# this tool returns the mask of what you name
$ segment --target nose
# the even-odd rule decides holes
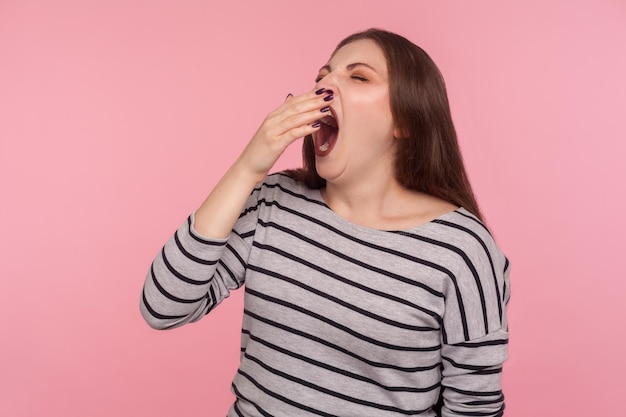
[[[338,91],[338,86],[334,74],[331,72],[323,77],[321,80],[316,83],[316,89],[323,88],[326,90],[329,90],[336,94]]]

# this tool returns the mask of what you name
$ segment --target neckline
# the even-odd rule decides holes
[[[320,189],[312,189],[314,199],[321,204],[326,211],[331,215],[334,220],[347,227],[370,234],[407,233],[412,233],[438,223],[440,221],[454,214],[466,210],[462,207],[457,207],[456,209],[448,211],[428,221],[410,227],[394,229],[380,229],[362,225],[350,221],[335,212],[326,202],[323,197]]]

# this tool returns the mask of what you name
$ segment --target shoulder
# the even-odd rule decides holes
[[[469,285],[488,286],[496,283],[504,287],[509,267],[509,262],[505,255],[498,245],[492,234],[483,222],[464,208],[459,208],[432,221],[437,230],[436,233],[444,244],[454,256],[450,259],[450,267],[458,280],[457,284],[463,286]]]
[[[483,222],[464,208],[456,208],[437,217],[422,226],[400,233],[411,239],[410,251],[418,257],[426,259],[435,264],[451,278],[443,286],[450,285],[465,287],[488,280],[492,280],[495,274],[499,279],[508,268],[508,261],[488,229]]]
[[[465,341],[486,335],[506,325],[505,309],[509,296],[509,281],[508,276],[509,262],[496,243],[494,238],[483,222],[464,209],[460,208],[433,221],[433,225],[439,229],[437,233],[453,255],[450,259],[450,278],[444,286],[444,294],[446,294],[446,307],[445,324],[449,342]]]
[[[441,239],[469,256],[476,256],[480,257],[485,256],[504,258],[503,254],[499,248],[493,236],[485,224],[479,219],[464,208],[458,208],[439,217],[433,220],[432,223]]]
[[[303,183],[298,181],[289,175],[287,171],[280,171],[267,175],[261,185],[270,188],[281,187],[289,189],[306,188]]]
[[[285,171],[282,171],[270,174],[255,188],[253,192],[258,200],[282,202],[293,204],[301,204],[312,203],[318,205],[323,205],[319,191],[309,188],[304,183],[293,178]]]
[[[268,174],[262,182],[258,184],[255,190],[279,189],[283,189],[293,191],[305,191],[307,188],[302,182],[298,181],[292,177],[285,171],[282,171]]]

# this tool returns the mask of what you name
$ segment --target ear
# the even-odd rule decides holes
[[[408,132],[407,132],[402,129],[398,127],[395,127],[393,131],[393,134],[394,138],[399,139],[405,139],[409,137],[409,136]]]

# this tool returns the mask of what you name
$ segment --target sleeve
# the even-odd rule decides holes
[[[155,329],[168,329],[181,326],[198,320],[208,313],[223,300],[229,296],[231,290],[241,287],[244,281],[248,256],[251,248],[258,216],[260,187],[256,187],[251,194],[240,216],[228,238],[224,239],[209,239],[198,234],[194,229],[194,213],[186,220],[169,239],[153,261],[145,279],[140,301],[140,310],[147,323]]]
[[[478,416],[503,417],[505,407],[504,396],[502,390],[502,366],[508,356],[508,328],[506,318],[506,308],[509,298],[509,264],[507,258],[493,259],[486,250],[478,260],[473,256],[468,256],[463,271],[451,285],[446,294],[446,313],[444,317],[444,329],[442,339],[442,398],[441,417]]]

